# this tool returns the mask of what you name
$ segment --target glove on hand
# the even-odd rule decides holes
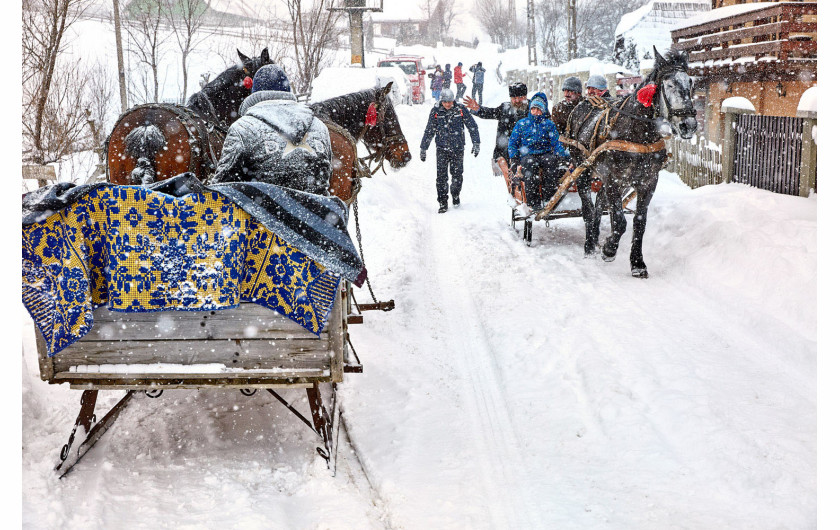
[[[475,142],[472,146],[472,154],[476,157],[478,156],[480,148],[480,144],[476,143]]]
[[[423,162],[425,162],[426,158],[426,151],[425,149],[421,149],[420,152],[419,157],[420,155],[420,160]]]

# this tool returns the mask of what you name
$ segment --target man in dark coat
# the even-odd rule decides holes
[[[477,100],[480,106],[483,102],[483,89],[485,70],[482,65],[480,61],[468,69],[473,73],[473,79],[472,98]]]
[[[280,65],[270,64],[260,68],[253,77],[252,93],[242,103],[239,110],[241,117],[232,124],[226,137],[216,172],[207,183],[259,181],[279,185],[314,194],[329,196],[329,182],[332,175],[331,159],[332,153],[328,130],[325,124],[315,117],[310,108],[298,103],[288,80]]]
[[[534,212],[542,209],[541,187],[543,196],[547,199],[553,195],[559,184],[560,177],[568,165],[569,153],[561,142],[555,124],[549,119],[547,98],[543,92],[537,92],[530,101],[528,117],[517,122],[511,135],[508,147],[511,164],[510,170],[513,175],[521,164],[525,186],[525,192],[528,205]],[[541,182],[539,173],[541,169],[543,173]]]
[[[450,68],[450,64],[446,64],[445,69],[443,73],[443,88],[450,88],[452,80],[452,72]]]
[[[508,143],[510,135],[517,121],[528,116],[527,87],[524,83],[518,82],[509,86],[510,101],[502,104],[494,108],[484,107],[470,97],[465,97],[465,104],[476,117],[484,119],[493,119],[498,121],[495,145],[492,156],[495,162],[501,157],[508,163]]]
[[[480,141],[478,127],[468,110],[461,104],[455,102],[455,96],[451,89],[442,89],[440,97],[440,102],[433,107],[430,113],[420,147],[420,159],[425,162],[426,152],[433,138],[436,144],[437,174],[436,184],[438,201],[440,206],[438,213],[445,213],[448,208],[448,196],[451,192],[454,207],[460,205],[460,196],[463,180],[463,162],[465,142],[464,127],[468,130],[471,138],[473,155],[478,157]],[[451,187],[449,183],[449,173],[451,173]]]
[[[560,134],[566,136],[568,135],[567,126],[568,119],[575,106],[581,101],[582,91],[582,84],[579,78],[573,76],[565,79],[561,89],[565,98],[552,107],[551,118],[555,124]]]

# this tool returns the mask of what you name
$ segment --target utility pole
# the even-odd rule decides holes
[[[528,57],[528,64],[536,66],[537,64],[536,42],[535,19],[534,0],[527,0],[527,35]]]
[[[114,12],[114,20],[116,40],[118,75],[118,80],[119,86],[122,112],[127,111],[127,100],[125,76],[123,57],[119,8],[119,0],[113,0]]]
[[[576,0],[567,0],[567,12],[568,54],[568,59],[571,60],[577,58],[577,43],[576,20]]]
[[[365,11],[383,12],[382,4],[384,0],[378,0],[379,7],[367,7],[367,0],[344,0],[344,7],[338,8],[329,8],[330,11],[344,11],[348,13],[349,17],[350,41],[351,64],[358,64],[365,68],[364,53],[364,40],[363,17]]]

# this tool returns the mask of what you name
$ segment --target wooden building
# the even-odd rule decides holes
[[[728,97],[741,96],[751,101],[758,115],[795,117],[800,98],[806,89],[817,84],[817,0],[808,0],[777,2],[753,2],[749,0],[713,0],[712,10],[689,19],[672,31],[672,48],[689,51],[690,74],[696,79],[695,94],[699,120],[707,138],[719,144],[723,138],[723,115],[721,105]]]

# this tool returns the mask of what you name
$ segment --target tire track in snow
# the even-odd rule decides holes
[[[434,282],[438,285],[438,303],[442,311],[443,326],[454,343],[453,348],[464,380],[469,382],[469,391],[464,393],[470,425],[474,434],[474,442],[489,460],[482,467],[482,483],[490,500],[488,508],[499,528],[535,528],[539,518],[535,516],[525,478],[526,473],[520,453],[521,447],[516,435],[498,375],[495,356],[467,285],[469,269],[458,259],[458,244],[463,241],[460,232],[445,222],[451,219],[442,219],[432,214],[430,221],[439,220],[444,222],[430,222],[429,238],[427,246],[434,265]]]

